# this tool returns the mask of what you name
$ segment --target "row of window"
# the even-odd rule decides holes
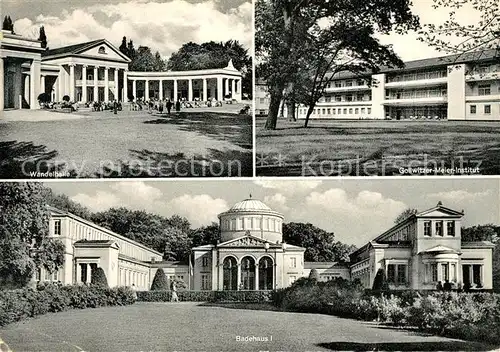
[[[403,285],[408,283],[408,265],[406,264],[388,264],[387,267],[387,281],[390,283],[399,285]]]
[[[202,274],[201,277],[201,290],[211,290],[210,274]]]
[[[60,278],[59,271],[55,271],[51,274],[47,269],[43,268],[45,269],[40,269],[36,270],[35,275],[35,280],[38,282],[42,281],[45,282],[59,282]]]
[[[444,221],[435,221],[434,224],[434,235],[437,236],[444,236]],[[455,221],[446,221],[446,235],[449,236],[455,236]],[[424,221],[424,236],[432,236],[432,221]]]
[[[365,80],[363,79],[358,79],[356,80],[337,80],[333,82],[329,82],[327,85],[327,88],[337,88],[348,87],[359,86],[363,86],[367,84]]]
[[[120,285],[129,286],[135,285],[137,287],[145,288],[149,285],[148,278],[148,274],[143,272],[134,271],[130,269],[124,268],[120,268],[120,281],[121,279]]]
[[[354,115],[360,115],[371,114],[371,108],[367,108],[363,107],[359,108],[357,107],[355,108],[315,108],[312,113],[312,115]],[[299,114],[306,115],[308,110],[307,108],[299,108]]]
[[[483,107],[483,113],[486,114],[491,114],[491,105],[489,104],[485,104]],[[475,105],[470,105],[470,114],[476,114],[477,112],[477,106]]]
[[[430,283],[436,283],[439,281],[444,282],[448,281],[453,282],[457,282],[457,263],[451,263],[447,262],[445,263],[429,263],[425,264],[425,282]]]
[[[386,75],[386,83],[396,82],[409,81],[421,80],[432,79],[442,78],[447,77],[447,70],[439,70],[441,71],[420,72],[416,72],[400,74],[395,74]]]
[[[360,102],[367,101],[371,101],[372,99],[372,95],[370,94],[364,94],[361,93],[357,94],[351,94],[337,95],[333,96],[333,100],[331,96],[325,96],[319,99],[319,102],[353,102],[357,101]]]
[[[265,217],[266,218],[256,217],[239,217],[241,218],[226,219],[221,222],[221,226],[223,231],[251,230],[265,230],[277,232],[282,232],[282,223],[281,219]]]
[[[386,90],[385,98],[388,100],[397,99],[415,99],[422,98],[443,97],[447,97],[447,89],[414,89],[412,90]]]

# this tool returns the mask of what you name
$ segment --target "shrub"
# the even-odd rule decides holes
[[[271,301],[273,291],[181,291],[177,293],[179,301],[210,302],[267,302]],[[171,291],[167,290],[158,290],[144,291],[137,292],[138,297],[138,301],[155,302],[168,302],[171,298]]]
[[[91,284],[94,285],[104,287],[108,287],[108,284],[106,276],[104,271],[103,268],[99,267],[94,270],[92,270],[91,275]]]
[[[117,305],[128,305],[134,302],[132,289],[123,287],[110,289],[98,286],[61,286],[50,284],[40,286],[36,289],[26,288],[21,289],[0,291],[0,326],[51,312],[58,312],[71,309],[78,309]]]
[[[167,290],[170,288],[169,285],[168,280],[162,268],[158,268],[156,272],[151,286],[151,290]]]
[[[49,103],[51,100],[51,95],[48,93],[44,93],[46,92],[39,94],[38,99],[39,102],[43,104],[45,103]]]
[[[69,95],[64,95],[62,99],[64,102],[69,102],[70,100],[70,99]]]
[[[389,287],[386,274],[384,268],[380,267],[382,268],[379,268],[375,277],[372,289],[375,291],[388,291]]]

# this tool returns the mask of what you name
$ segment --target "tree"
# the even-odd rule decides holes
[[[201,227],[192,231],[190,234],[191,241],[193,246],[195,247],[208,244],[216,244],[219,239],[220,241],[220,229],[218,223],[213,222],[211,225]]]
[[[157,50],[154,56],[154,71],[161,72],[166,70],[166,63],[163,59],[158,51]]]
[[[312,268],[309,274],[309,279],[313,279],[314,280],[319,281],[320,278],[317,269],[313,268],[313,270]]]
[[[42,48],[47,48],[47,39],[45,31],[44,26],[41,26],[39,31],[39,35],[38,40],[42,42],[41,43]]]
[[[107,279],[104,270],[100,267],[95,268],[97,269],[92,270],[91,275],[91,284],[96,286],[103,287],[109,287]]]
[[[389,289],[389,285],[387,279],[386,272],[385,274],[385,269],[381,267],[382,268],[379,268],[375,277],[372,289],[375,291],[388,291]]]
[[[46,206],[44,195],[45,187],[40,183],[33,182],[31,183],[0,183],[0,286],[10,286],[21,287],[26,285],[33,277],[36,269],[44,267],[48,272],[53,272],[63,265],[65,249],[64,244],[56,239],[49,238],[49,211]]]
[[[2,29],[5,30],[12,31],[10,32],[14,33],[14,27],[12,19],[11,20],[10,16],[5,16],[4,19]]]
[[[398,215],[394,221],[395,224],[399,224],[401,222],[405,220],[411,216],[418,213],[418,210],[414,208],[408,208],[406,209]]]
[[[172,54],[167,63],[167,69],[175,71],[198,70],[206,69],[223,68],[227,66],[231,59],[235,68],[243,73],[242,84],[242,92],[251,95],[253,88],[252,58],[248,54],[248,49],[244,48],[238,41],[230,40],[226,42],[216,42],[212,41],[200,44],[190,42],[185,44],[176,52]]]
[[[299,85],[295,84],[299,79],[308,81],[303,101],[297,102],[307,104],[308,108],[305,123],[306,128],[315,105],[337,72],[348,71],[358,74],[370,72],[377,73],[382,65],[402,67],[402,62],[389,46],[382,45],[375,36],[378,33],[388,33],[393,30],[401,33],[418,27],[418,18],[412,15],[408,0],[397,0],[393,1],[381,0],[320,1],[316,0],[258,0],[256,10],[256,55],[262,63],[259,68],[259,77],[266,80],[271,98],[266,129],[275,129],[280,105],[284,96],[291,97],[295,104],[294,89]]]
[[[457,59],[463,55],[472,52],[482,52],[489,49],[497,50],[497,58],[500,48],[500,12],[498,0],[476,0],[472,1],[454,0],[433,0],[433,8],[436,9],[440,8],[449,10],[448,19],[439,24],[424,24],[418,39],[439,51],[451,54],[458,54]],[[473,16],[474,12],[479,13],[479,21],[475,24],[466,24],[460,23],[457,19],[457,11],[470,11]],[[455,37],[458,41],[450,40],[450,37]],[[470,8],[464,9],[465,5]]]
[[[147,72],[151,72],[155,70],[155,59],[152,53],[150,48],[146,46],[139,46],[133,57],[131,57],[131,61],[129,65],[130,70],[133,71]]]
[[[56,208],[62,211],[66,211],[87,220],[91,221],[92,217],[92,212],[86,207],[70,199],[67,195],[63,194],[58,194],[54,193],[52,189],[46,188],[44,197],[45,197],[46,204]]]
[[[121,46],[120,44],[119,51],[122,53],[128,57],[129,57],[129,53],[127,43],[126,36],[123,36]]]
[[[40,104],[45,104],[51,102],[52,99],[50,94],[45,92],[44,93],[40,93],[37,98]]]
[[[283,241],[287,243],[307,248],[304,254],[304,259],[307,261],[319,262],[332,261],[343,261],[347,259],[346,250],[351,250],[354,246],[347,246],[335,241],[335,237],[333,232],[328,232],[309,223],[296,223],[292,222],[283,224]]]
[[[132,60],[134,59],[136,55],[136,51],[134,47],[133,41],[131,40],[130,40],[127,46],[128,57]]]
[[[162,268],[158,268],[156,272],[151,286],[151,290],[169,290],[169,283],[167,278]]]

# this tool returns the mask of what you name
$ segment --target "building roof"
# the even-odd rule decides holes
[[[334,262],[304,262],[304,269],[314,269],[312,268],[319,269],[328,269],[333,268],[344,269],[348,269],[348,265],[344,263]]]
[[[481,248],[479,247],[488,248],[494,248],[495,246],[495,244],[489,241],[475,241],[473,242],[462,242],[461,247],[464,248]]]
[[[82,239],[84,240],[79,240],[74,243],[74,246],[78,248],[79,247],[84,247],[101,248],[114,247],[115,249],[119,249],[119,244],[114,241],[110,240],[90,240]]]
[[[272,209],[259,200],[250,198],[244,200],[233,205],[228,211],[229,212],[250,211],[259,211],[266,210],[268,211]]]
[[[99,40],[95,40],[87,42],[72,45],[46,50],[42,55],[43,57],[48,56],[52,56],[66,54],[76,54],[84,50],[94,46],[105,42],[105,39],[97,39]]]

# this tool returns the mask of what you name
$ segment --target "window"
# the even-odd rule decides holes
[[[361,108],[361,114],[364,114],[365,112],[365,108]]]
[[[443,236],[443,221],[437,221],[435,224],[435,230],[436,236]]]
[[[349,80],[345,82],[345,86],[348,87],[352,87],[353,83],[351,80]]]
[[[455,222],[453,221],[448,221],[447,224],[447,235],[450,236],[455,236]]]
[[[37,269],[35,272],[35,279],[36,281],[40,281],[41,277],[41,269]]]
[[[407,283],[407,279],[406,275],[407,271],[406,269],[406,265],[402,264],[398,264],[400,265],[397,265],[397,283],[400,284],[405,284]]]
[[[349,95],[346,95],[346,101],[351,102],[353,101],[353,96],[351,94],[347,94]]]
[[[449,267],[447,263],[443,263],[441,264],[442,276],[442,280],[444,281],[449,280]]]
[[[478,87],[478,95],[490,95],[491,93],[491,85],[489,84],[480,84]]]
[[[389,264],[387,270],[387,279],[389,283],[395,283],[396,281],[396,265],[394,264]]]
[[[335,101],[337,102],[341,102],[342,100],[340,95],[336,95],[335,97]]]
[[[355,114],[359,114],[359,108],[355,108]]]
[[[363,101],[364,99],[364,95],[362,94],[357,94],[357,101]]]
[[[102,46],[98,49],[98,53],[101,54],[106,54],[106,50],[104,46]]]
[[[204,256],[203,258],[202,256],[202,266],[205,267],[209,266],[209,258]]]
[[[347,113],[347,108],[344,108],[343,110],[343,114],[346,115]]]
[[[357,85],[359,86],[363,86],[364,84],[364,80],[360,79],[357,80]]]
[[[337,88],[341,88],[342,86],[341,81],[336,81],[335,84],[336,89]]]
[[[353,112],[353,108],[349,108],[349,114],[352,114]]]
[[[371,114],[371,108],[367,108],[367,113],[370,114]]]
[[[208,290],[210,289],[209,284],[209,275],[207,274],[202,274],[201,277],[201,290]]]
[[[325,96],[325,102],[331,102],[332,101],[331,97],[332,98],[331,96],[327,96],[326,98]]]
[[[51,281],[51,274],[46,268],[44,271],[44,281]]]
[[[54,234],[57,235],[61,235],[61,220],[55,220],[54,225]]]
[[[266,115],[266,111],[264,110],[259,110],[259,114],[262,115]]]
[[[184,280],[184,276],[182,275],[178,275],[177,278],[181,280]]]
[[[296,276],[289,276],[289,285],[292,285],[296,280]]]
[[[296,259],[295,257],[291,257],[290,260],[290,267],[292,268],[296,268]]]
[[[259,98],[259,100],[261,104],[265,104],[265,98]]]
[[[470,105],[470,113],[472,114],[476,114],[476,105]]]
[[[424,236],[431,236],[432,232],[431,234],[431,221],[425,221],[424,224]]]
[[[328,108],[327,110],[327,114],[330,115],[331,113],[331,108]]]
[[[325,108],[322,108],[322,114],[324,115],[326,113]]]
[[[59,280],[59,275],[58,271],[55,271],[52,275],[52,281],[54,282],[58,282]]]
[[[431,264],[430,269],[431,267],[431,282],[437,282],[438,280],[438,271],[437,264]]]
[[[487,114],[491,114],[491,105],[485,105],[484,108],[484,113]]]

